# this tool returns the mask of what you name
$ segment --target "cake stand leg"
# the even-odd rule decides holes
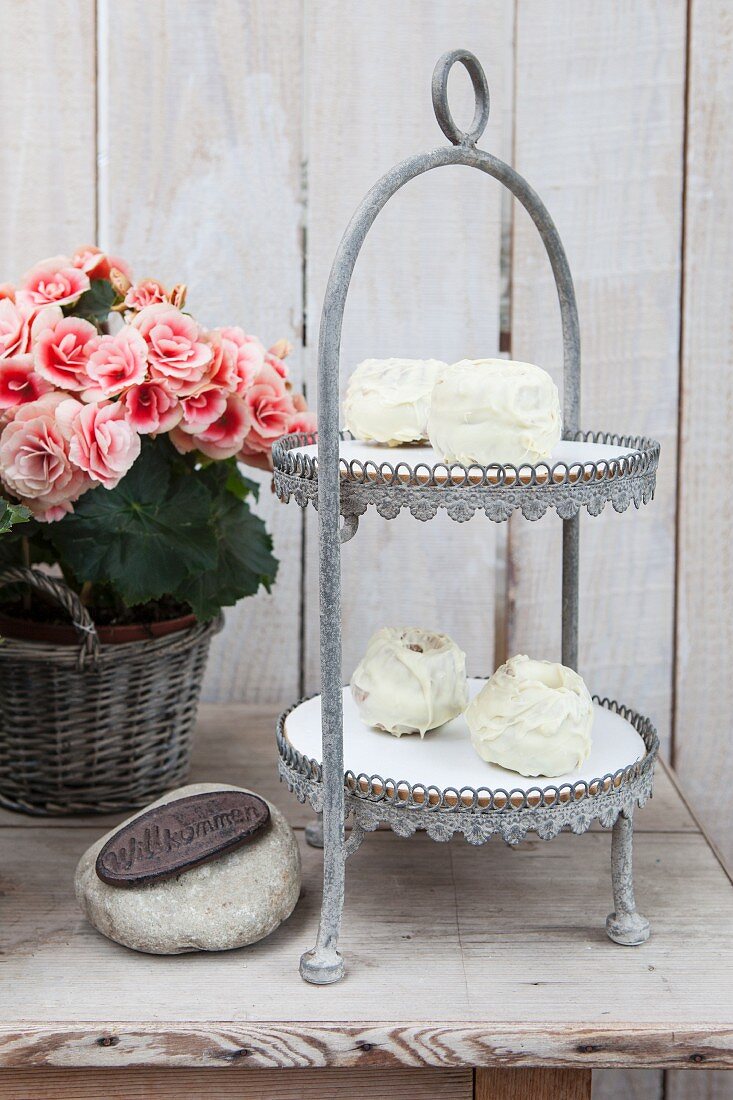
[[[305,981],[321,985],[337,981],[344,975],[344,965],[338,946],[344,900],[345,868],[344,826],[345,821],[343,727],[342,639],[341,634],[341,545],[339,527],[340,510],[339,405],[338,376],[340,325],[349,280],[340,278],[340,264],[336,258],[325,294],[320,336],[318,383],[318,459],[319,581],[323,816],[323,891],[320,922],[315,947],[300,958],[300,974]]]
[[[329,823],[326,815],[324,834],[324,877],[321,913],[317,939],[315,947],[301,956],[300,973],[302,978],[312,984],[325,985],[338,981],[344,974],[343,958],[338,950],[338,944],[344,900],[345,857],[343,843],[343,818],[340,829],[340,843],[336,846],[330,841],[328,829]]]
[[[613,827],[611,859],[612,863],[612,881],[615,911],[607,917],[606,928],[609,938],[619,944],[631,946],[639,945],[647,940],[650,934],[650,922],[637,911],[634,894],[632,869],[633,812],[621,811]]]
[[[315,848],[322,849],[324,845],[323,830],[323,823],[322,814],[318,813],[316,821],[311,822],[306,826],[305,833],[305,838],[308,845]]]

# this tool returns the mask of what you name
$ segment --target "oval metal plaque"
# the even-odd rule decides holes
[[[257,834],[270,822],[270,812],[267,803],[258,796],[239,791],[222,790],[188,796],[149,810],[119,829],[105,844],[96,859],[96,874],[105,882],[116,887],[133,887],[162,881],[237,849]]]

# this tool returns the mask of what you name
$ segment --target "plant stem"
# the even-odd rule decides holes
[[[80,593],[80,600],[84,606],[88,606],[91,602],[93,582],[88,580],[83,582]]]

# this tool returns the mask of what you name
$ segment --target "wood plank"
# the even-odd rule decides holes
[[[626,0],[613,4],[568,5],[559,0],[529,0],[518,6],[515,164],[544,198],[565,244],[578,295],[583,359],[582,423],[585,428],[651,435],[662,442],[662,460],[656,498],[651,506],[619,516],[609,507],[597,520],[584,515],[581,525],[580,669],[592,690],[622,700],[652,717],[666,746],[670,738],[673,607],[681,208],[686,5],[683,0]],[[560,659],[560,524],[553,516],[538,523],[511,522],[509,572],[512,604],[508,620],[508,651]],[[512,286],[512,356],[542,364],[560,379],[562,359],[556,294],[543,248],[529,219],[518,209],[515,215]]]
[[[591,1071],[562,1069],[502,1069],[476,1070],[474,1100],[591,1100]]]
[[[213,1094],[217,1100],[338,1100],[348,1093],[351,1100],[379,1100],[386,1090],[411,1100],[432,1100],[439,1095],[450,1095],[451,1100],[473,1100],[473,1075],[471,1070],[425,1070],[393,1069],[386,1074],[380,1070],[345,1071],[309,1069],[279,1070],[249,1070],[236,1067],[214,1074],[211,1069],[132,1068],[103,1070],[96,1073],[85,1069],[4,1070],[0,1079],[0,1100],[89,1100],[148,1100],[153,1096],[158,1100],[210,1100]]]
[[[729,4],[690,5],[687,142],[685,184],[685,262],[680,427],[680,503],[678,536],[674,759],[685,778],[694,810],[724,859],[733,863],[732,804],[726,764],[716,731],[727,726],[731,703],[727,657],[733,646],[730,618],[733,599],[728,527],[712,491],[708,470],[731,458],[727,414],[733,394],[727,371],[719,366],[733,362],[733,307],[722,286],[733,263],[733,208],[727,188],[721,184],[733,154],[733,125],[730,118],[732,66],[733,16]],[[733,1097],[733,1075],[718,1073],[688,1075],[670,1071],[666,1076],[667,1100],[721,1100]]]
[[[0,254],[3,266],[0,281],[16,282],[24,271],[44,257],[67,253],[95,239],[95,39],[94,0],[41,0],[37,2],[0,5],[0,40],[6,45],[0,75],[0,96],[5,104],[2,145],[0,149],[0,201],[4,215],[0,221]]]
[[[638,902],[652,923],[653,937],[640,949],[626,950],[608,942],[602,925],[610,906],[609,837],[601,834],[561,835],[551,845],[530,841],[516,850],[492,843],[477,852],[461,841],[439,846],[421,836],[406,841],[385,832],[368,838],[351,863],[342,944],[348,968],[346,980],[326,991],[300,982],[296,960],[314,936],[320,901],[320,854],[303,846],[304,892],[292,918],[267,940],[233,954],[168,958],[135,954],[103,939],[81,918],[70,889],[74,863],[97,830],[54,828],[7,831],[0,869],[0,976],[11,995],[0,1003],[0,1066],[223,1065],[245,1057],[252,1068],[341,1065],[379,1066],[534,1065],[565,1067],[733,1065],[729,938],[733,912],[733,890],[700,834],[639,834],[634,847]],[[680,950],[680,914],[684,914],[684,951]],[[598,995],[598,981],[588,975],[603,975],[603,997]],[[426,995],[426,977],[441,998]]]
[[[681,486],[679,528],[676,706],[674,758],[697,814],[726,859],[733,864],[733,797],[730,780],[730,760],[721,731],[728,729],[733,696],[729,668],[733,642],[733,559],[728,512],[717,491],[714,470],[723,470],[733,457],[730,428],[733,393],[733,302],[728,288],[733,264],[733,200],[727,182],[733,149],[733,8],[723,0],[713,0],[706,4],[691,4],[686,194],[685,264],[680,465]]]
[[[733,1096],[733,1073],[721,1071],[712,1071],[691,1073],[672,1070],[665,1073],[666,1089],[664,1096],[666,1100],[730,1100]]]
[[[209,6],[190,0],[154,4],[131,0],[122,5],[104,0],[100,7],[101,48],[100,131],[103,136],[100,188],[101,241],[129,259],[139,276],[154,275],[169,285],[182,280],[189,285],[188,306],[199,321],[210,326],[236,324],[260,336],[267,345],[284,336],[296,346],[291,365],[299,385],[302,306],[301,275],[301,0],[285,0],[275,5],[263,0],[220,0],[213,19]],[[270,492],[268,475],[253,475],[262,484],[258,511],[270,527],[281,566],[273,594],[260,593],[229,612],[227,629],[213,643],[204,690],[206,697],[222,701],[246,698],[250,702],[278,700],[298,693],[301,518],[297,508],[283,508]]]
[[[357,1024],[300,1022],[265,1025],[225,1021],[201,1025],[154,1024],[119,1027],[91,1034],[87,1025],[24,1026],[23,1031],[0,1030],[0,1064],[5,1068],[51,1065],[94,1068],[155,1065],[220,1067],[240,1063],[244,1057],[253,1068],[355,1067],[391,1070],[402,1065],[477,1067],[497,1066],[582,1068],[643,1066],[664,1068],[670,1065],[690,1066],[692,1059],[702,1059],[705,1065],[730,1070],[733,1066],[730,1029],[702,1036],[700,1029],[684,1032],[649,1026],[630,1032],[625,1028],[577,1030],[569,1040],[566,1029],[528,1025],[492,1023],[489,1034],[483,1024],[459,1023],[439,1026],[424,1022],[404,1026],[381,1020],[366,1028]]]
[[[631,1070],[616,1069],[606,1070],[593,1070],[592,1100],[664,1100],[664,1071],[639,1069]],[[695,1073],[695,1078],[702,1075]]]
[[[294,828],[303,828],[316,817],[309,806],[298,803],[278,778],[275,739],[276,710],[269,706],[244,706],[237,704],[207,704],[201,707],[194,745],[190,782],[227,782],[253,789],[280,807]],[[698,827],[670,779],[664,766],[659,764],[656,771],[653,799],[637,815],[635,827],[640,831],[696,832]],[[101,833],[128,814],[53,818],[33,817],[0,809],[0,827],[28,828],[43,827],[93,827]]]
[[[358,20],[344,18],[339,0],[307,5],[308,252],[307,269],[309,393],[315,395],[318,329],[324,291],[334,253],[353,210],[379,176],[406,156],[445,143],[432,112],[430,84],[434,63],[446,49],[465,45],[479,56],[488,74],[495,106],[482,144],[500,154],[504,146],[505,110],[509,101],[512,21],[510,0],[457,0],[449,5],[426,5],[417,0],[376,0],[360,9]],[[467,356],[491,356],[497,353],[500,298],[501,192],[479,172],[452,169],[421,176],[394,197],[376,221],[357,264],[344,321],[341,367],[342,385],[360,359],[377,356],[431,357],[451,361]],[[495,532],[483,516],[458,526],[442,513],[426,525],[405,514],[387,523],[370,509],[343,554],[344,680],[349,678],[373,631],[386,624],[415,624],[448,632],[468,654],[469,675],[493,671]],[[305,596],[306,690],[314,690],[319,680],[317,585],[317,521],[311,508],[307,526],[308,580]],[[470,120],[474,108],[468,80],[459,72],[449,86],[456,119]]]

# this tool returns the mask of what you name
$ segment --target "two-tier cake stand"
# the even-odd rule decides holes
[[[660,446],[650,439],[579,431],[580,357],[577,311],[572,280],[558,232],[537,194],[510,166],[476,147],[489,116],[489,94],[484,72],[473,54],[459,49],[441,56],[433,74],[432,95],[437,122],[452,145],[411,157],[394,167],[372,187],[353,217],[338,248],[327,286],[320,329],[317,436],[298,434],[282,438],[273,449],[276,491],[282,500],[316,505],[319,515],[321,695],[297,703],[279,719],[277,734],[280,774],[297,797],[323,814],[324,877],[321,916],[316,946],[301,958],[301,975],[310,982],[324,984],[338,980],[344,972],[338,945],[344,897],[345,864],[365,835],[384,822],[403,837],[422,829],[434,840],[448,840],[456,832],[478,846],[495,834],[517,845],[530,831],[548,840],[564,829],[584,833],[596,819],[612,830],[612,882],[615,910],[607,919],[607,934],[618,943],[635,946],[649,938],[649,923],[636,910],[632,880],[633,811],[650,797],[658,740],[651,722],[616,702],[596,698],[592,755],[581,768],[545,786],[483,761],[473,752],[463,717],[431,733],[423,742],[381,734],[364,726],[342,681],[340,546],[356,534],[360,515],[371,505],[387,520],[407,507],[415,518],[428,521],[441,508],[460,523],[481,510],[492,521],[505,521],[515,511],[534,521],[553,508],[563,521],[562,600],[562,663],[577,668],[579,510],[584,508],[595,517],[609,501],[618,512],[650,501],[654,490]],[[388,199],[408,181],[432,169],[453,163],[476,168],[503,182],[530,214],[546,247],[559,295],[564,347],[564,437],[549,461],[521,467],[445,465],[428,446],[390,449],[360,442],[339,434],[339,355],[343,312],[354,265],[369,228]],[[447,101],[447,74],[457,61],[467,68],[477,103],[471,130],[462,133],[455,125]],[[351,817],[351,830],[347,839],[344,824]],[[482,681],[471,682],[474,694]]]

